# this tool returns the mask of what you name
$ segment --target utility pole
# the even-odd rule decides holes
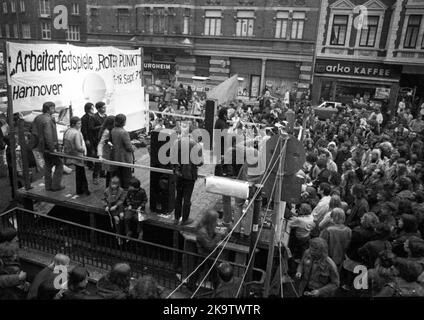
[[[290,135],[286,135],[280,139],[280,145],[277,150],[281,150],[281,158],[279,163],[279,167],[276,179],[276,189],[274,195],[274,213],[272,217],[272,221],[271,234],[268,253],[264,296],[268,298],[271,285],[271,281],[274,257],[274,251],[276,243],[276,238],[279,242],[281,240],[282,224],[286,207],[286,201],[281,201],[282,195],[282,180],[284,175],[285,161],[286,161],[287,145]],[[295,121],[295,112],[289,109],[286,113],[286,118],[288,122],[287,129],[289,134],[293,133]]]
[[[9,140],[10,142],[8,147],[10,148],[12,165],[12,188],[14,197],[14,201],[17,197],[17,179],[16,156],[16,142],[15,135],[16,129],[14,121],[13,103],[12,88],[10,84],[10,77],[9,54],[8,45],[5,41],[4,50],[4,57],[6,73],[7,87],[8,105],[7,114],[9,126]]]
[[[265,282],[265,291],[264,296],[267,297],[269,296],[269,292],[271,285],[272,272],[274,256],[275,242],[276,233],[278,232],[278,225],[285,210],[285,202],[281,202],[282,188],[282,181],[284,173],[283,170],[285,162],[286,154],[286,138],[280,140],[280,144],[278,150],[281,150],[281,158],[279,161],[279,165],[278,172],[276,178],[276,186],[274,196],[274,212],[272,216],[272,221],[271,234],[268,252],[267,262],[267,266]]]
[[[262,200],[262,195],[260,191],[257,196],[254,200],[254,205],[252,221],[252,226],[250,240],[249,258],[250,264],[248,265],[248,269],[246,278],[246,282],[250,282],[253,281],[253,271],[255,260],[255,245],[258,237],[259,227],[259,220],[261,208]],[[262,189],[263,185],[255,185],[255,191]]]

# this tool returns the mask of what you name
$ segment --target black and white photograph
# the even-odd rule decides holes
[[[424,298],[424,0],[0,0],[0,306],[44,303],[55,307],[71,299],[76,306],[96,306],[102,301],[119,308],[122,303],[148,307],[154,319],[267,318],[292,303],[297,310],[332,302],[417,301]]]

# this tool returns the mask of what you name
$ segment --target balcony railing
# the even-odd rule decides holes
[[[160,285],[171,290],[181,284],[181,279],[190,274],[205,258],[193,252],[188,252],[178,249],[127,237],[49,216],[19,208],[0,214],[0,228],[6,226],[12,226],[17,229],[20,248],[24,250],[46,253],[54,255],[58,253],[63,253],[69,256],[73,264],[77,264],[102,270],[106,273],[115,263],[122,262],[130,263],[134,278],[148,274],[154,276]],[[242,277],[247,267],[232,262],[235,277]],[[210,289],[210,282],[207,278],[205,289]],[[205,270],[199,269],[199,273],[205,274]],[[257,276],[261,276],[260,272],[256,271]],[[211,258],[211,263],[215,259]]]

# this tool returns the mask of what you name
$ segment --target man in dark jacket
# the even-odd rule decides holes
[[[103,124],[107,116],[106,111],[106,104],[103,102],[97,102],[95,106],[97,113],[93,115],[93,124],[94,126],[93,131],[93,135],[96,137],[94,149],[96,158],[97,158],[97,148],[100,141],[100,131]],[[95,163],[94,165],[93,176],[93,181],[96,183],[94,184],[98,183],[98,179],[101,174],[101,164],[99,163]]]
[[[366,191],[364,186],[360,184],[355,184],[352,188],[351,193],[354,198],[354,204],[352,208],[348,210],[348,216],[345,224],[352,229],[359,225],[360,225],[360,221],[363,215],[369,211],[369,206],[367,201],[365,197],[365,191]]]
[[[229,124],[227,123],[228,109],[224,107],[218,111],[218,118],[216,122],[214,128],[214,156],[216,157],[217,163],[215,167],[215,176],[224,176],[230,173],[228,169],[232,169],[232,164],[225,164],[225,154],[229,151],[225,148],[232,148],[232,144],[229,144],[230,141],[225,141],[229,138],[228,134]],[[222,197],[223,209],[222,208],[223,214],[224,223],[229,227],[231,223],[232,218],[231,197],[225,196]]]
[[[32,127],[32,133],[36,138],[37,143],[36,147],[41,154],[42,152],[45,164],[44,169],[45,189],[48,191],[59,191],[65,188],[61,183],[63,172],[63,162],[61,158],[50,154],[50,152],[58,152],[58,141],[56,123],[52,115],[55,113],[55,104],[52,102],[47,102],[43,104],[43,114],[36,117],[33,122]],[[52,178],[52,168],[55,167],[54,174]]]
[[[94,105],[91,103],[86,103],[84,107],[85,115],[81,119],[81,132],[83,135],[87,149],[87,156],[95,158],[97,157],[97,147],[100,139],[99,134],[100,129],[99,124],[96,120],[94,113]],[[101,168],[101,163],[90,163],[89,166],[93,168],[93,182],[96,186],[99,183],[98,178],[100,174]]]
[[[224,157],[226,150],[226,145],[225,140],[228,132],[229,126],[227,122],[227,115],[228,111],[227,108],[221,108],[218,112],[218,118],[215,123],[214,130],[214,135],[215,139],[214,144],[214,154],[217,158],[217,163],[215,167],[215,176],[224,176]],[[228,146],[231,147],[231,145]]]
[[[54,273],[54,269],[59,266],[65,267],[65,268],[69,267],[70,260],[69,257],[63,254],[57,254],[54,258],[52,263],[37,274],[32,282],[28,292],[27,299],[29,300],[36,299],[38,295],[38,291],[40,284],[47,280],[53,278],[58,275]]]
[[[178,156],[177,161],[179,163],[173,163],[174,167],[174,171],[177,177],[176,188],[175,219],[175,223],[178,223],[182,215],[182,225],[187,225],[192,223],[192,219],[189,219],[191,204],[191,198],[195,183],[198,177],[198,167],[203,165],[202,146],[194,140],[188,133],[188,128],[182,129],[182,137],[176,141],[172,147],[171,154]]]
[[[337,268],[334,262],[328,255],[328,247],[326,242],[321,238],[315,238],[310,241],[310,248],[305,252],[301,262],[297,269],[296,278],[300,280],[299,288],[301,296],[302,295],[313,297],[329,297],[333,296],[339,285],[339,276]]]

